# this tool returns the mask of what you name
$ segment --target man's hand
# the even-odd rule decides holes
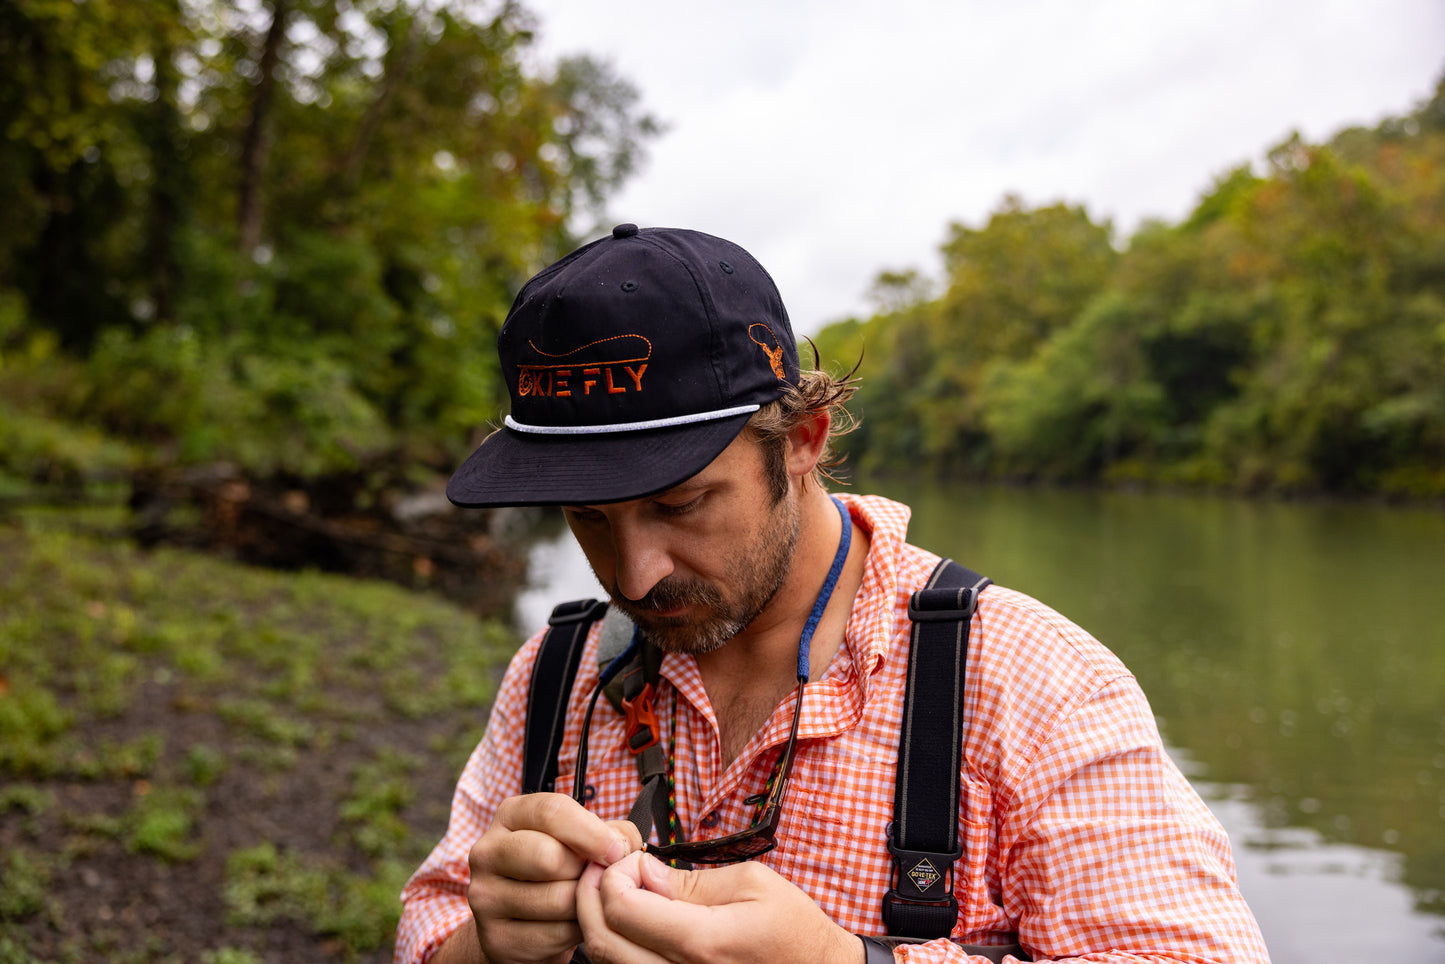
[[[605,868],[597,864],[588,865],[577,888],[577,910],[589,957],[597,964],[740,964],[759,961],[768,964],[862,964],[864,954],[860,940],[830,920],[809,896],[772,870],[754,862],[692,872],[671,869],[652,857],[639,852]]]
[[[476,924],[478,943],[489,964],[509,964],[566,962],[583,935],[577,920],[577,884],[585,866],[610,866],[642,846],[636,827],[626,821],[604,822],[569,797],[551,792],[507,798],[498,808],[490,827],[471,849],[469,901]]]

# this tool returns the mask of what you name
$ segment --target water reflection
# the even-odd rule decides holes
[[[549,516],[544,524],[545,528],[530,550],[528,566],[528,587],[518,595],[515,607],[515,621],[521,633],[530,634],[545,625],[552,608],[560,602],[585,598],[603,598],[605,594],[567,528],[558,517]]]
[[[1257,911],[1277,964],[1331,956],[1445,961],[1445,873],[1445,552],[1445,513],[1371,506],[1275,504],[1192,497],[937,486],[890,481],[857,488],[885,493],[913,505],[912,539],[1050,603],[1098,636],[1128,663],[1148,693],[1166,739],[1188,762],[1187,772],[1226,825],[1236,844],[1242,886]],[[519,602],[521,622],[538,627],[556,600],[602,594],[564,529],[540,544],[533,559],[543,581]]]
[[[1326,841],[1315,831],[1303,828],[1263,826],[1257,807],[1250,803],[1251,788],[1237,788],[1232,792],[1195,782],[1207,802],[1229,832],[1233,842],[1241,889],[1258,917],[1275,964],[1328,960],[1381,961],[1445,961],[1445,936],[1439,919],[1418,912],[1411,890],[1399,882],[1403,874],[1404,856],[1394,852]]]

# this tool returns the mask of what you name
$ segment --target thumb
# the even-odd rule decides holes
[[[643,843],[637,826],[630,821],[625,819],[607,821],[608,826],[622,835],[625,845],[625,855],[643,849]]]
[[[650,854],[643,851],[639,864],[640,882],[643,889],[670,899],[681,899],[681,895],[686,888],[685,878],[690,873],[669,866]]]
[[[651,855],[644,853],[640,865],[640,882],[645,890],[670,899],[701,906],[716,906],[746,900],[751,889],[747,884],[757,866],[747,863],[688,871],[672,868]]]

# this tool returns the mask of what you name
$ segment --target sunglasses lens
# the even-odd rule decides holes
[[[722,864],[749,860],[773,850],[776,846],[775,833],[780,814],[780,806],[772,806],[765,811],[760,821],[748,830],[713,840],[691,841],[668,846],[648,847],[648,852],[663,860],[679,859],[696,864]]]
[[[689,842],[670,846],[649,847],[648,852],[662,860],[682,860],[696,864],[725,864],[753,859],[774,849],[775,843],[770,834],[746,832],[733,837],[710,841]]]
[[[762,835],[757,835],[726,846],[715,848],[710,852],[690,857],[692,863],[715,864],[738,862],[752,859],[770,851],[776,846],[774,841]]]

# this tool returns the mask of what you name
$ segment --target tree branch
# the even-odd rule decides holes
[[[280,49],[284,40],[290,0],[272,0],[273,18],[265,38],[258,66],[259,73],[248,122],[243,137],[241,161],[241,178],[238,201],[238,226],[242,253],[251,254],[260,243],[263,215],[261,200],[261,185],[270,145],[267,127],[273,101],[277,67],[280,60]]]

